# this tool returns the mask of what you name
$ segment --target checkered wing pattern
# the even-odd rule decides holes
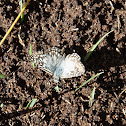
[[[53,47],[51,48],[46,52],[43,54],[43,52],[41,51],[35,53],[31,56],[31,60],[35,65],[36,66],[42,70],[46,72],[51,75],[53,75],[54,71],[55,72],[57,65],[61,63],[64,58],[64,54],[57,48]]]
[[[79,55],[77,53],[73,53],[68,55],[65,57],[65,53],[64,55],[58,48],[54,47],[50,48],[47,52],[43,53],[42,51],[34,53],[31,57],[31,61],[42,70],[46,72],[51,75],[53,75],[54,81],[55,82],[57,83],[59,80],[59,78],[69,78],[81,76],[85,72],[85,68],[83,64],[81,63],[80,59],[81,59]]]
[[[64,62],[61,63],[61,65],[63,68],[63,71],[60,77],[61,78],[69,78],[81,76],[83,73],[84,75],[85,69],[85,68],[83,64],[81,63],[80,59],[81,59],[79,55],[77,53],[73,53],[68,55],[67,56],[64,61]],[[66,66],[64,67],[62,66]]]

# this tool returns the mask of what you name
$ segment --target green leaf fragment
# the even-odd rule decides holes
[[[89,101],[89,107],[92,107],[92,105],[94,101],[95,89],[95,87],[94,87],[91,94]]]
[[[101,74],[105,72],[101,72],[92,77],[81,85],[81,86],[74,91],[74,94],[76,92],[85,85],[90,81]]]
[[[0,105],[0,108],[2,108],[4,104],[2,102]]]
[[[57,86],[53,89],[57,90],[55,91],[59,93],[59,87]]]
[[[86,61],[92,53],[94,50],[103,39],[109,34],[115,30],[111,30],[110,32],[106,33],[103,37],[98,40],[96,44],[92,47],[88,54],[84,57],[84,61]]]
[[[33,68],[35,68],[35,64],[32,62],[31,61]]]
[[[30,43],[30,48],[29,53],[30,57],[32,54],[32,45]]]
[[[26,108],[28,108],[33,107],[37,100],[37,98],[34,99],[33,99],[27,104]]]
[[[0,78],[7,78],[7,77],[0,72]]]
[[[20,7],[21,11],[22,11],[23,5],[23,4],[22,0],[20,0]],[[22,14],[21,15],[21,22],[23,22],[24,17],[22,12]]]

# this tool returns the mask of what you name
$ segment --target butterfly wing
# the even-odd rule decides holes
[[[55,70],[58,63],[62,61],[61,60],[63,56],[62,52],[57,48],[53,47],[51,48],[47,51],[47,52],[43,54],[43,52],[41,51],[35,53],[31,56],[31,60],[37,67],[51,75],[53,75]]]
[[[67,55],[67,56],[63,62],[62,62],[60,66],[62,69],[62,73],[60,77],[61,78],[69,78],[81,76],[83,73],[84,75],[85,69],[85,68],[83,64],[81,63],[80,59],[81,59],[79,55],[76,53],[71,54]]]

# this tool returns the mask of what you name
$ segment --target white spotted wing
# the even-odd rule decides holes
[[[54,79],[54,82],[58,82],[59,78],[69,78],[81,76],[85,72],[85,68],[83,64],[82,64],[80,60],[80,56],[76,53],[74,53],[70,54],[65,57],[65,54],[62,53],[61,50],[55,47],[53,47],[48,50],[48,51],[44,53],[41,51],[34,53],[31,58],[31,61],[42,70],[46,72],[51,75],[53,75]]]

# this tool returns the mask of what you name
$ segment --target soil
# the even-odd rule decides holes
[[[38,126],[104,126],[109,125],[118,126],[126,126],[126,92],[124,91],[126,88],[126,53],[125,49],[126,43],[126,4],[125,0],[82,0],[41,0],[35,0],[30,2],[30,3],[24,12],[24,21],[19,20],[0,48],[0,72],[8,77],[0,79],[0,104],[4,103],[0,110],[0,125],[7,126]],[[51,47],[56,47],[63,50],[67,54],[65,55],[75,52],[79,54],[82,62],[85,66],[86,70],[85,74],[80,77],[66,79],[58,84],[60,92],[58,94],[54,89],[57,84],[53,83],[52,77],[45,72],[37,68],[33,68],[33,67],[28,59],[30,44],[32,44],[32,53],[42,50],[46,50]],[[19,13],[20,11],[19,1],[11,0],[0,0],[0,40],[1,40]],[[115,30],[107,36],[97,47],[86,62],[84,62],[84,57],[98,40],[104,35],[113,29]],[[105,72],[89,82],[75,93],[74,92],[76,88],[77,88],[91,77],[95,75],[101,71]],[[92,107],[89,107],[89,98],[94,87],[96,87],[94,101]],[[27,104],[36,97],[37,101],[33,108],[26,108]]]

